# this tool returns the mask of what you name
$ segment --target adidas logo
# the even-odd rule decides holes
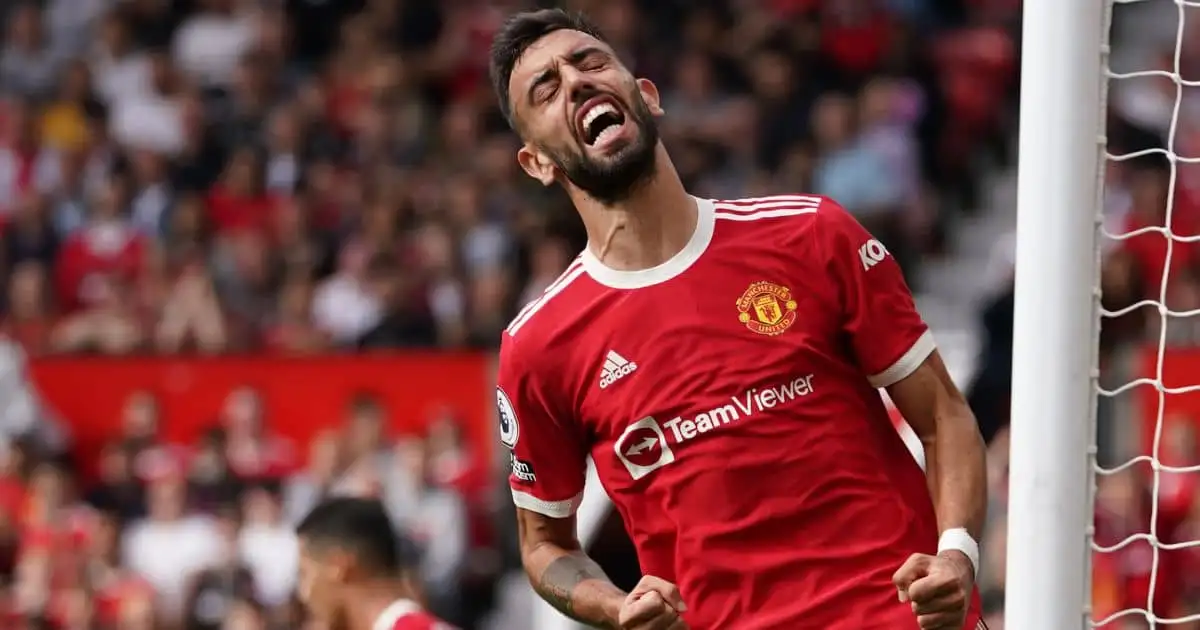
[[[637,364],[627,360],[619,354],[611,350],[607,354],[605,360],[599,383],[599,388],[604,389],[637,369]]]

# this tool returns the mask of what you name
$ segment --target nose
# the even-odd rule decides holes
[[[570,66],[561,69],[561,81],[564,88],[572,103],[578,105],[598,92],[599,90],[590,76]]]

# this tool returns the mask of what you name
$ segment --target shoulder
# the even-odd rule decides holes
[[[738,237],[751,239],[757,244],[772,243],[796,254],[802,251],[827,252],[828,247],[825,243],[861,229],[854,218],[834,199],[821,195],[797,193],[763,197],[723,200],[713,200],[713,213],[718,227],[725,226],[722,233],[731,233]]]
[[[566,314],[579,312],[571,306],[578,303],[578,295],[585,285],[586,271],[581,257],[577,256],[558,277],[545,288],[542,293],[523,306],[506,328],[502,337],[502,346],[507,346],[511,349],[517,345],[526,346],[543,341],[556,326],[561,324]]]
[[[718,222],[751,223],[761,226],[776,225],[781,222],[794,223],[811,223],[819,212],[835,203],[825,196],[800,193],[761,197],[734,199],[712,199],[714,217]]]

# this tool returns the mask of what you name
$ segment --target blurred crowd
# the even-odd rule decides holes
[[[18,439],[5,443],[0,453],[0,561],[6,581],[0,602],[0,628],[249,630],[304,628],[304,616],[294,597],[299,559],[293,528],[324,495],[343,494],[381,498],[404,535],[409,578],[430,606],[469,628],[489,598],[472,585],[494,579],[500,569],[488,526],[488,473],[473,464],[453,417],[434,418],[424,436],[388,436],[386,412],[377,398],[365,392],[349,402],[344,415],[303,449],[267,426],[261,396],[249,386],[230,392],[217,418],[194,444],[171,443],[162,437],[160,401],[149,391],[132,392],[118,422],[123,431],[104,446],[95,462],[81,462],[44,440]]]
[[[57,354],[306,354],[409,348],[492,349],[515,309],[550,285],[584,243],[583,229],[563,196],[522,176],[514,158],[516,147],[485,80],[489,38],[508,13],[531,5],[519,0],[16,0],[0,3],[0,329],[34,359]],[[332,491],[382,496],[412,543],[411,575],[434,610],[465,628],[475,628],[493,603],[508,518],[494,501],[501,477],[464,448],[452,418],[434,418],[424,435],[390,436],[386,409],[364,392],[310,444],[294,444],[270,426],[257,391],[233,390],[211,429],[192,444],[164,443],[155,391],[130,392],[121,426],[93,463],[28,430],[10,431],[0,455],[0,602],[4,628],[281,630],[303,627],[292,597],[295,559],[290,525],[319,497]],[[887,244],[919,291],[921,262],[944,252],[956,222],[982,209],[992,174],[1012,167],[1020,0],[575,0],[556,3],[589,12],[630,66],[658,83],[664,95],[663,137],[691,191],[723,198],[801,191],[833,195]],[[1008,384],[1012,368],[1011,240],[997,234],[1000,273],[982,313],[985,351],[968,393],[991,446],[992,515],[981,582],[993,630],[1002,626]],[[1200,234],[1200,177],[1152,155],[1109,165],[1105,218],[1114,233],[1162,223],[1169,206],[1177,234]],[[1165,267],[1166,238],[1150,234],[1112,243],[1105,261],[1106,304],[1114,310],[1158,295],[1168,267],[1167,301],[1179,311],[1200,308],[1200,259],[1193,244],[1177,242]],[[1130,80],[1111,91],[1110,152],[1128,153],[1172,143],[1178,155],[1200,155],[1200,107],[1193,98],[1174,116],[1177,82],[1161,76]],[[1148,523],[1147,472],[1136,467],[1102,482],[1097,536],[1110,545]],[[1149,546],[1133,545],[1098,562],[1098,608],[1144,607],[1148,597]],[[1162,609],[1194,612],[1200,589],[1181,553],[1170,552],[1155,576]],[[1138,29],[1115,44],[1131,54],[1118,71],[1174,69],[1174,30],[1164,39]],[[1173,476],[1159,494],[1175,541],[1197,527],[1191,481]],[[1155,332],[1155,311],[1143,309],[1106,324],[1104,361]],[[1182,58],[1184,78],[1199,80],[1191,48]],[[1188,464],[1200,459],[1185,448],[1165,454]],[[1195,444],[1185,422],[1170,443]]]
[[[4,328],[32,353],[255,352],[308,353],[351,348],[494,346],[509,313],[555,278],[582,244],[581,229],[561,195],[540,189],[517,172],[513,142],[483,78],[490,35],[509,12],[525,5],[518,1],[288,0],[49,0],[6,3],[0,70],[0,213],[3,223]],[[936,251],[945,221],[977,201],[981,147],[1006,158],[1015,48],[1005,29],[1017,14],[1013,2],[888,1],[636,2],[575,2],[599,23],[625,58],[665,90],[666,137],[692,190],[715,198],[798,190],[831,193],[869,225],[912,268],[924,252]]]

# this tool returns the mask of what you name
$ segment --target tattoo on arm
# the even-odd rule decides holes
[[[552,519],[530,511],[518,509],[518,530],[521,543],[522,561],[534,590],[547,602],[567,617],[596,628],[612,628],[616,626],[620,607],[627,595],[611,582],[600,567],[584,553],[575,536],[576,523],[574,518]]]
[[[599,581],[605,585],[614,589],[602,569],[582,552],[576,551],[561,556],[552,561],[541,574],[535,585],[535,590],[550,604],[565,615],[573,619],[596,626],[607,623],[603,618],[577,611],[577,588],[589,581]]]

